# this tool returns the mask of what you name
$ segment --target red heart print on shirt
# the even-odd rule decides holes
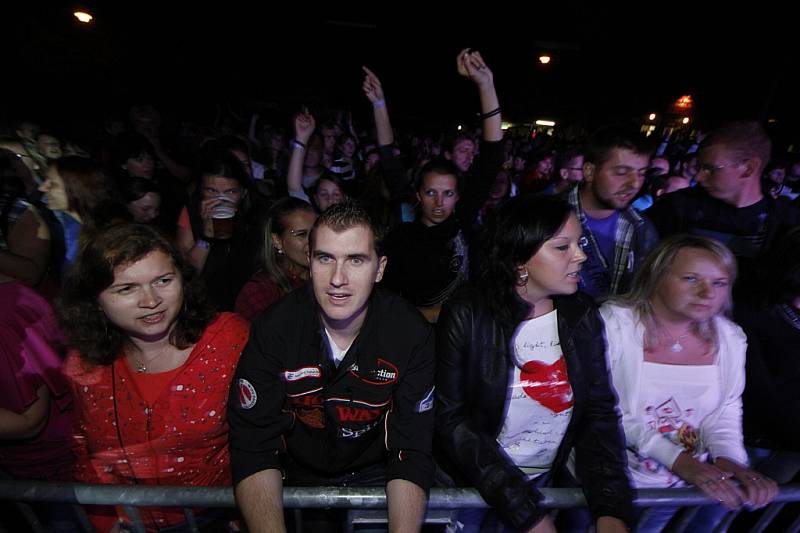
[[[573,406],[573,393],[567,377],[565,359],[562,357],[553,363],[548,365],[540,361],[530,361],[524,364],[521,370],[520,377],[525,393],[532,399],[555,413],[560,413]]]

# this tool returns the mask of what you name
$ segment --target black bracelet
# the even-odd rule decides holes
[[[305,150],[307,147],[305,146],[307,145],[302,142],[296,139],[294,139],[291,141],[293,145],[297,145]]]
[[[492,117],[501,113],[501,109],[502,108],[498,107],[484,114],[478,113],[478,117],[482,119],[486,119]]]

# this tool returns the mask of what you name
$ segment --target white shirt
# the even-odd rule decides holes
[[[718,407],[720,396],[720,377],[717,365],[680,365],[656,363],[643,361],[638,401],[638,411],[649,429],[657,432],[664,438],[686,450],[702,462],[707,458],[706,447],[701,438],[699,429],[707,417]],[[628,463],[633,483],[637,487],[657,488],[682,485],[682,480],[657,460],[640,454],[628,449]]]
[[[568,380],[566,364],[560,345],[557,324],[557,310],[524,322],[517,329],[512,339],[514,356],[516,365],[512,368],[509,384],[509,392],[505,420],[497,441],[513,462],[529,475],[538,475],[550,469],[571,418],[573,402],[573,392]]]

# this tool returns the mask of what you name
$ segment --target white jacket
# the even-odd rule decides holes
[[[613,384],[618,396],[627,446],[641,455],[652,458],[670,469],[684,448],[666,438],[646,424],[643,413],[638,412],[645,328],[632,309],[611,303],[607,303],[601,306],[600,312],[605,322],[608,364],[611,371]],[[746,336],[740,327],[726,318],[716,316],[714,320],[718,335],[718,347],[717,363],[721,379],[719,405],[704,419],[698,429],[700,438],[713,459],[724,457],[746,466],[747,455],[743,445],[741,396],[745,385],[745,372]]]

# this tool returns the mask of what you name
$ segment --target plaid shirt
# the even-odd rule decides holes
[[[628,290],[634,273],[649,250],[657,244],[658,236],[654,226],[651,222],[640,215],[630,206],[620,212],[615,232],[615,245],[613,265],[609,265],[606,259],[601,252],[589,225],[587,217],[581,206],[580,197],[580,187],[572,187],[565,199],[572,205],[581,224],[584,234],[581,243],[584,252],[587,256],[587,266],[594,266],[602,268],[608,278],[608,293],[592,294],[596,300],[602,300],[611,295],[622,293]],[[588,288],[581,282],[582,290]]]

